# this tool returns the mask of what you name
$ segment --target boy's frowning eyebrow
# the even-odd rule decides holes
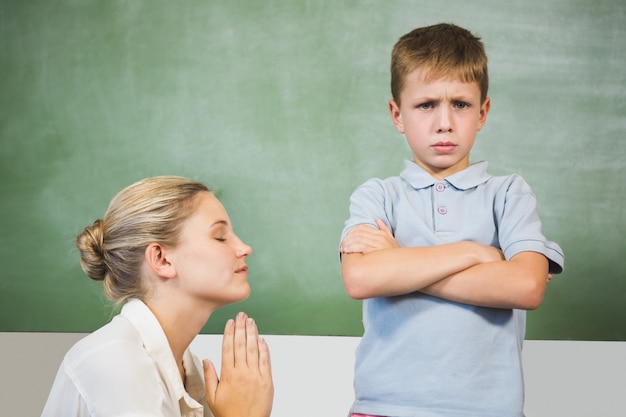
[[[434,97],[436,96],[420,96],[408,97],[404,99],[415,102],[430,103],[436,103],[445,101],[456,102],[466,102],[470,103],[472,100],[476,100],[476,98],[465,94],[460,94],[456,95],[451,95],[444,97],[440,96]]]

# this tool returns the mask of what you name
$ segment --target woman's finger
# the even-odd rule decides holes
[[[234,367],[247,366],[247,341],[246,332],[247,320],[248,318],[246,314],[242,312],[239,312],[235,320],[234,341]]]
[[[248,367],[252,369],[258,369],[259,363],[259,355],[258,334],[258,330],[255,321],[251,318],[247,318],[246,323],[246,336],[247,354],[246,356]]]
[[[264,338],[259,338],[258,342],[259,356],[259,368],[263,377],[267,378],[271,381],[272,377],[271,364],[271,360],[269,348]]]
[[[222,369],[226,369],[234,367],[234,348],[235,326],[235,320],[229,319],[226,323],[224,331],[222,346]]]

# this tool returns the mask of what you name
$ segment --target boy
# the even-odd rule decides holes
[[[485,123],[489,110],[487,58],[482,42],[469,31],[449,23],[416,29],[400,38],[392,51],[390,113],[395,126],[406,138],[413,155],[400,176],[367,181],[355,190],[350,201],[350,214],[341,237],[342,275],[347,294],[363,301],[364,334],[356,354],[354,415],[399,416],[442,416],[523,417],[523,382],[521,354],[525,330],[525,310],[538,308],[551,275],[562,271],[564,258],[561,247],[543,237],[535,197],[527,183],[517,175],[494,177],[486,173],[487,162],[469,163],[469,154],[477,133]]]

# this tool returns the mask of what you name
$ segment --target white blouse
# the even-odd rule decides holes
[[[126,416],[142,416],[213,417],[206,402],[203,368],[198,358],[187,349],[184,354],[183,362],[187,384],[185,388],[165,334],[155,316],[142,301],[133,298],[124,305],[119,315],[115,316],[111,322],[77,342],[67,353],[60,367],[41,417]]]

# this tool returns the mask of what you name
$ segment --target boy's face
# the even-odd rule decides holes
[[[400,95],[401,106],[398,106],[392,98],[388,104],[394,124],[400,133],[404,134],[413,153],[414,162],[419,165],[436,178],[441,179],[467,168],[470,164],[469,155],[477,133],[485,123],[490,106],[489,97],[482,104],[480,100],[481,94],[477,83],[465,83],[451,79],[438,79],[426,82],[419,69],[407,75],[403,89]]]

